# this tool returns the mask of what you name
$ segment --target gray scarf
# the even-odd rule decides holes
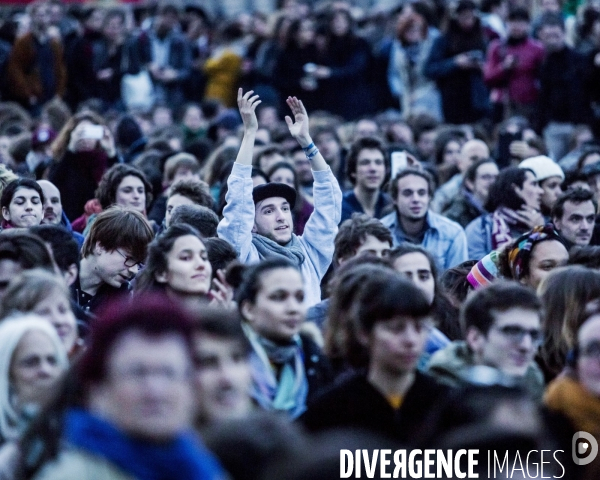
[[[257,234],[253,234],[252,243],[256,248],[261,258],[284,258],[290,261],[299,268],[305,260],[305,256],[297,236],[293,233],[290,242],[283,246],[264,236]]]

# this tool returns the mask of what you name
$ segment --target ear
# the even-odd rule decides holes
[[[3,217],[7,222],[10,221],[10,216],[9,209],[6,207],[2,207],[2,215]]]
[[[241,304],[241,308],[240,310],[243,317],[251,326],[254,322],[255,318],[254,311],[254,307],[250,302],[246,300]]]
[[[466,187],[472,192],[474,191],[474,183],[471,181],[467,179],[465,179],[464,182]]]
[[[100,255],[106,252],[106,250],[101,245],[99,242],[96,242],[93,251],[95,255]]]
[[[75,281],[77,279],[78,273],[78,268],[76,264],[71,264],[67,269],[67,270],[63,275],[64,278],[67,285],[67,286],[71,286]]]
[[[168,283],[168,276],[167,272],[163,271],[164,272],[156,273],[155,273],[154,277],[157,282],[163,284],[164,284]]]
[[[478,328],[474,327],[469,327],[467,330],[465,339],[467,344],[474,354],[477,359],[480,356],[486,343],[486,337]]]

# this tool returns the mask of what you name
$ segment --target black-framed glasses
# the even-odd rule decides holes
[[[584,346],[580,347],[580,357],[587,357],[592,358],[597,360],[600,359],[600,341],[592,341]]]
[[[543,335],[540,329],[526,329],[516,325],[506,325],[502,327],[495,327],[498,331],[513,343],[521,343],[526,335],[530,336],[532,343],[538,345],[542,343],[543,339]]]
[[[123,254],[120,250],[116,249],[116,252],[123,257],[125,261],[124,262],[125,267],[130,268],[136,266],[141,269],[142,267],[143,269],[143,264],[144,263],[135,261],[134,259]]]

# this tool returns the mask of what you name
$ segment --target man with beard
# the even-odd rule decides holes
[[[46,180],[39,180],[38,183],[44,193],[44,202],[43,207],[44,215],[41,224],[56,225],[60,225],[66,228],[77,242],[80,248],[83,244],[84,239],[83,235],[77,232],[73,231],[71,223],[67,217],[63,210],[60,192],[54,184]]]
[[[382,223],[391,230],[395,246],[408,242],[421,245],[432,253],[440,270],[445,270],[468,260],[467,241],[463,228],[458,224],[429,210],[433,192],[433,181],[429,174],[420,170],[412,169],[405,169],[398,173],[392,182],[390,192],[396,207],[394,211],[381,219]]]

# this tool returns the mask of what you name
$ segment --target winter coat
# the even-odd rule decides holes
[[[395,410],[381,392],[369,382],[364,374],[356,374],[332,387],[308,406],[308,410],[300,417],[300,421],[310,432],[317,432],[340,428],[351,428],[362,429],[403,442],[413,441],[425,428],[429,428],[428,417],[439,400],[447,396],[451,389],[439,383],[430,376],[416,372],[414,382],[404,397],[399,409]]]

